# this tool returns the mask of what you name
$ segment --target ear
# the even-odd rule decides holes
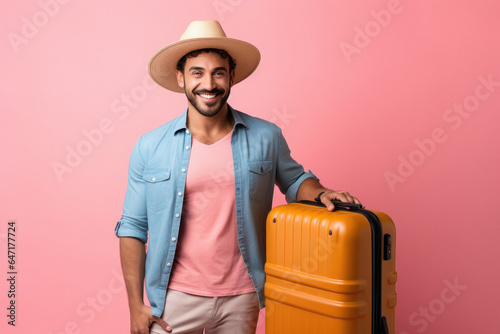
[[[232,87],[234,83],[235,71],[233,71],[235,70],[231,71],[230,76],[230,87]]]
[[[182,72],[178,70],[176,72],[177,81],[178,85],[182,88],[184,87],[184,77]]]

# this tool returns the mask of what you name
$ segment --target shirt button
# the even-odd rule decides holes
[[[174,236],[171,240],[173,241],[171,242],[175,242],[176,240],[176,238]]]
[[[186,169],[183,169],[181,170],[183,174],[184,173],[186,172]]]
[[[178,196],[181,197],[182,196],[182,192],[178,192]]]
[[[150,180],[155,181],[157,179],[154,177]]]
[[[181,216],[177,213],[176,215],[175,213],[175,217],[178,218]]]
[[[166,264],[168,268],[169,267],[171,266],[171,265],[170,261],[169,263]]]
[[[190,130],[188,129],[186,129],[186,133],[189,134],[190,132]]]
[[[186,146],[185,149],[188,150],[191,148],[188,146]]]

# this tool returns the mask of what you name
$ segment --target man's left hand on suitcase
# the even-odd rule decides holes
[[[329,211],[333,211],[335,208],[334,203],[331,201],[338,201],[357,204],[361,204],[361,202],[355,197],[351,195],[346,191],[335,191],[327,189],[324,192],[320,197],[321,202],[326,206]]]
[[[335,204],[331,201],[338,201],[357,204],[361,204],[361,202],[355,197],[350,194],[346,191],[336,191],[323,187],[316,179],[312,178],[307,178],[300,186],[297,195],[297,200],[309,200],[314,201],[318,194],[320,200],[326,207],[329,211],[333,211],[335,208]]]

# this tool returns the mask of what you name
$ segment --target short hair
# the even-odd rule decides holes
[[[189,58],[196,57],[202,52],[209,53],[209,52],[213,52],[218,54],[224,59],[229,59],[229,72],[233,72],[236,66],[236,62],[225,50],[212,48],[203,48],[205,49],[200,49],[192,51],[182,57],[178,62],[176,66],[176,69],[184,73],[185,64],[187,59]]]

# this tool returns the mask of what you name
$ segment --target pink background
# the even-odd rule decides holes
[[[0,257],[0,331],[10,333],[128,333],[128,310],[118,254],[118,241],[112,233],[123,203],[130,151],[140,135],[176,117],[186,106],[185,97],[152,85],[145,68],[154,51],[180,37],[190,20],[219,19],[228,36],[250,41],[261,49],[262,63],[252,77],[233,88],[230,103],[237,109],[273,121],[282,128],[295,158],[333,189],[345,189],[359,197],[368,208],[387,212],[397,225],[398,299],[396,333],[497,333],[500,270],[498,201],[500,74],[500,1],[423,0],[315,1],[294,2],[257,0],[161,1],[6,1],[2,2],[0,26],[2,60],[0,64],[1,134]],[[15,328],[7,325],[7,222],[16,221],[17,318]],[[80,150],[82,157],[66,159],[72,150]],[[277,194],[275,204],[284,202],[283,195]],[[259,333],[264,333],[263,321],[259,322]]]

